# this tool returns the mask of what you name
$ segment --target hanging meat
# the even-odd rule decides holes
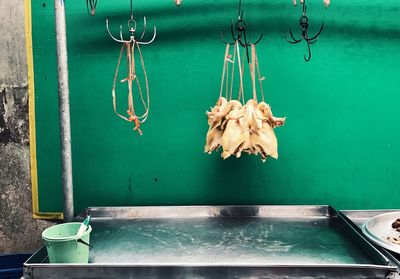
[[[206,146],[206,152],[210,153],[214,150],[218,149],[221,144],[221,139],[223,130],[222,127],[222,122],[224,118],[224,110],[226,110],[227,101],[224,97],[220,97],[218,100],[216,105],[211,111],[207,113],[208,117],[208,123],[210,128],[207,134],[206,141],[207,141]]]
[[[245,93],[243,87],[244,64],[246,55],[245,50],[241,59],[239,47],[240,45],[236,40],[233,50],[233,54],[230,53],[230,46],[228,43],[226,46],[219,99],[216,104],[207,114],[209,128],[206,139],[205,152],[210,154],[214,151],[222,147],[222,152],[221,157],[225,159],[231,156],[240,157],[243,152],[250,154],[259,155],[264,163],[268,156],[278,159],[278,146],[277,139],[274,132],[274,128],[284,125],[286,118],[278,118],[273,116],[270,106],[265,102],[261,84],[264,79],[260,74],[255,45],[251,45],[251,62],[248,63],[250,75],[252,82],[253,96],[245,104]],[[236,61],[238,65],[239,79],[239,91],[237,99],[232,98],[232,94],[234,82],[235,65]],[[262,101],[258,102],[256,83],[256,71],[257,71]],[[225,96],[222,95],[225,88]]]

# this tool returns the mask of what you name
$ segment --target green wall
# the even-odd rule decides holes
[[[105,18],[109,16],[111,29],[117,32],[119,24],[125,24],[129,16],[129,0],[99,1],[96,17],[88,17],[84,1],[67,1],[67,14],[75,209],[76,213],[88,206],[223,204],[330,204],[340,209],[377,208],[399,208],[400,156],[399,97],[400,61],[400,13],[398,0],[344,1],[334,0],[330,9],[324,10],[321,0],[308,1],[311,32],[315,32],[324,19],[326,28],[313,48],[313,58],[310,63],[304,63],[305,44],[289,45],[283,37],[290,25],[297,26],[302,8],[293,7],[290,0],[263,1],[259,0],[244,1],[245,17],[248,23],[250,36],[255,38],[262,31],[265,35],[258,48],[261,69],[267,80],[263,83],[266,96],[276,116],[287,116],[286,126],[277,129],[280,158],[262,163],[258,157],[244,155],[239,159],[222,160],[219,154],[208,155],[203,152],[207,127],[205,112],[218,98],[221,69],[225,47],[219,40],[220,29],[228,35],[230,21],[236,17],[237,1],[184,0],[182,7],[176,8],[172,0],[133,1],[138,20],[146,14],[149,27],[157,25],[158,37],[152,45],[142,47],[149,77],[152,105],[149,120],[142,126],[144,135],[140,137],[131,130],[131,125],[113,114],[111,90],[120,45],[111,40],[105,30]],[[39,187],[40,211],[62,211],[57,93],[57,81],[53,5],[52,0],[32,1]]]

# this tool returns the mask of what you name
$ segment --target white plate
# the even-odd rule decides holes
[[[388,237],[393,237],[400,238],[400,232],[398,232],[392,228],[392,224],[396,219],[400,218],[400,212],[389,212],[391,213],[386,213],[378,215],[366,221],[362,226],[362,230],[366,237],[376,244],[380,246],[396,253],[400,254],[400,244],[395,244],[391,242],[386,239]]]

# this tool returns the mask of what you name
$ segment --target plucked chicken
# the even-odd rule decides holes
[[[255,68],[259,71],[257,58],[254,45],[252,45],[252,60],[251,65],[249,62],[250,73],[253,83],[253,97],[244,104],[243,77],[243,68],[241,65],[240,55],[238,55],[238,61],[240,81],[238,100],[231,99],[231,96],[222,97],[222,90],[224,81],[229,79],[225,76],[229,71],[229,63],[234,64],[230,67],[234,68],[235,59],[231,59],[232,55],[229,54],[228,47],[225,56],[220,97],[215,106],[207,113],[209,128],[206,139],[205,152],[209,153],[222,147],[222,152],[221,157],[225,159],[231,156],[240,157],[243,152],[256,155],[260,154],[263,163],[268,156],[278,159],[278,146],[277,139],[274,132],[274,128],[284,125],[286,118],[278,118],[273,116],[270,106],[264,101],[258,103],[255,82]],[[239,53],[239,46],[236,42],[234,51]],[[232,84],[226,86],[228,93]],[[259,76],[260,86],[263,78]],[[233,83],[233,73],[230,81]],[[234,53],[233,57],[237,56]]]

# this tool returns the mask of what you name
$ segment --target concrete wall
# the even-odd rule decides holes
[[[0,0],[0,7],[0,253],[33,252],[42,244],[41,235],[42,230],[50,225],[47,221],[35,220],[32,217],[31,183],[30,176],[29,140],[27,71],[25,43],[24,12],[24,0]]]

